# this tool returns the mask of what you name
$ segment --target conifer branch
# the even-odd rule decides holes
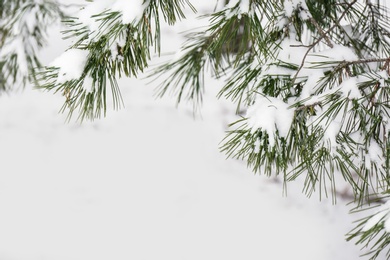
[[[346,61],[340,64],[342,67],[351,65],[364,64],[371,63],[375,63],[384,62],[388,64],[390,61],[390,57],[388,58],[378,58],[364,59],[352,61]]]
[[[195,111],[202,101],[208,69],[213,77],[227,79],[218,96],[229,98],[236,103],[241,119],[231,124],[220,149],[228,156],[244,160],[253,171],[267,176],[282,175],[285,183],[304,177],[303,192],[307,195],[331,196],[334,202],[345,194],[338,192],[336,181],[344,179],[357,210],[368,207],[376,198],[381,203],[387,201],[390,188],[390,81],[388,77],[390,60],[390,26],[386,8],[380,0],[375,5],[369,1],[236,1],[227,7],[208,15],[209,25],[201,31],[189,34],[177,59],[166,63],[151,73],[160,81],[158,96],[171,92],[179,102],[185,99],[193,101]],[[123,104],[118,81],[119,77],[136,77],[147,68],[153,53],[161,54],[161,21],[171,25],[185,17],[183,8],[186,6],[195,11],[189,0],[146,0],[137,17],[124,23],[124,11],[107,8],[91,17],[71,17],[65,19],[65,36],[74,40],[65,55],[75,53],[84,59],[72,59],[72,65],[77,62],[81,68],[72,76],[57,62],[40,70],[34,70],[41,65],[34,52],[44,44],[43,37],[46,27],[38,26],[33,34],[25,24],[20,35],[14,28],[24,15],[19,10],[30,11],[29,4],[46,3],[41,6],[48,16],[56,16],[60,10],[49,0],[32,1],[0,1],[0,88],[7,88],[23,75],[21,57],[26,55],[28,72],[22,80],[33,80],[39,88],[63,95],[64,103],[62,110],[72,115],[77,113],[80,120],[98,118],[104,115],[109,106],[107,97],[111,94],[114,110]],[[390,231],[385,228],[385,221],[390,221],[390,206],[388,215],[373,225],[367,225],[377,214],[370,213],[358,223],[347,239],[357,239],[357,243],[371,246],[371,258],[374,259],[390,246]],[[24,52],[13,52],[11,43],[16,40],[22,42]],[[328,53],[341,49],[347,53]],[[42,18],[37,24],[45,24]]]
[[[300,72],[304,66],[308,55],[316,45],[322,41],[322,40],[327,38],[327,35],[337,27],[339,23],[343,20],[345,15],[347,14],[349,10],[357,1],[358,0],[354,0],[350,3],[348,3],[348,6],[340,16],[336,23],[327,30],[325,32],[320,28],[319,27],[320,36],[316,41],[311,44],[306,52],[298,69],[292,79],[292,84],[294,84]],[[329,45],[329,42],[328,44],[332,49],[333,44]]]
[[[331,48],[333,48],[333,44],[330,40],[328,36],[322,29],[315,19],[312,17],[310,17],[309,20],[316,28],[320,34],[322,39],[325,39],[327,45]]]

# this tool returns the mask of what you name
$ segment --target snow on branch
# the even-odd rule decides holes
[[[41,66],[40,62],[37,55],[38,50],[46,44],[46,33],[49,25],[63,17],[63,12],[60,4],[55,1],[47,0],[41,1],[7,1],[2,4],[2,10],[0,10],[0,76],[3,80],[0,80],[0,89],[4,91],[26,85],[28,81],[35,81],[34,69]]]

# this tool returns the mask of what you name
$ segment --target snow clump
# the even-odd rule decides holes
[[[249,107],[246,116],[248,119],[248,126],[252,129],[251,132],[252,134],[259,129],[266,131],[269,136],[269,146],[275,146],[276,130],[279,132],[279,137],[287,137],[292,121],[294,117],[294,109],[289,108],[290,105],[276,98],[270,97],[259,96],[253,106]]]
[[[378,224],[382,222],[384,223],[384,225],[386,232],[390,232],[390,220],[389,216],[390,210],[390,201],[387,201],[386,203],[381,206],[380,207],[376,214],[371,217],[366,223],[362,230],[364,231],[368,231],[369,230]]]
[[[59,69],[57,81],[56,83],[59,84],[64,83],[71,80],[78,79],[82,76],[87,60],[88,52],[87,50],[75,49],[69,49],[62,54],[54,60],[50,65]]]

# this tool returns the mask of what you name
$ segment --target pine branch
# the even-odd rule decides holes
[[[61,64],[49,67],[37,74],[38,80],[37,87],[52,91],[65,93],[66,99],[62,111],[69,111],[69,119],[77,109],[81,120],[98,118],[105,115],[107,107],[107,91],[110,87],[114,109],[119,108],[122,104],[117,78],[122,76],[135,77],[147,68],[151,57],[152,47],[158,55],[161,49],[160,14],[168,24],[172,24],[185,17],[182,9],[186,5],[195,10],[189,1],[179,0],[172,1],[164,0],[155,0],[144,3],[143,10],[140,16],[135,18],[130,22],[123,22],[124,14],[119,10],[105,10],[90,17],[92,23],[97,23],[96,29],[92,30],[77,17],[70,18],[64,21],[69,29],[64,32],[67,38],[74,38],[74,43],[69,50],[79,50],[87,53],[86,58],[83,62],[78,77],[61,80],[62,75],[58,74],[62,71]]]
[[[322,29],[315,19],[312,17],[310,17],[309,20],[316,28],[320,34],[322,39],[325,39],[326,42],[329,47],[332,48],[334,47],[332,42],[330,40],[327,34]]]
[[[0,22],[0,79],[0,90],[7,91],[19,87],[24,87],[28,81],[36,81],[34,74],[35,69],[41,67],[41,64],[37,54],[38,50],[42,48],[45,44],[47,30],[50,24],[64,16],[61,5],[56,2],[49,0],[45,0],[41,2],[29,1],[5,1],[0,9],[0,17],[2,18]]]
[[[333,31],[344,18],[344,17],[357,1],[358,0],[353,0],[352,2],[347,4],[348,6],[340,16],[336,23],[327,30],[324,32],[320,27],[319,31],[321,35],[315,42],[310,45],[306,52],[298,69],[296,73],[293,77],[292,79],[292,83],[294,84],[300,72],[304,66],[308,55],[316,45],[322,41],[324,39],[330,39],[326,36]],[[333,45],[329,40],[328,45],[332,48]]]

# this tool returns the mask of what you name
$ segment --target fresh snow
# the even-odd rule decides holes
[[[350,99],[358,99],[362,98],[362,96],[358,87],[359,82],[357,77],[352,77],[350,78],[345,80],[340,84],[339,88],[344,97],[348,97]]]
[[[19,69],[18,73],[23,76],[27,75],[28,73],[28,67],[26,55],[23,41],[23,37],[17,36],[16,38],[11,41],[6,41],[5,43],[0,50],[0,59],[4,60],[5,59],[9,59],[8,54],[13,54],[17,55],[17,63],[19,67]]]
[[[131,23],[142,18],[145,5],[143,0],[134,0],[130,1],[126,0],[97,0],[87,4],[78,12],[77,16],[80,22],[85,26],[92,32],[100,29],[101,30],[103,29],[101,21],[95,16],[109,10],[121,13],[122,17],[122,23],[124,24]],[[92,34],[90,37],[91,39],[96,34]]]
[[[110,8],[114,11],[118,11],[122,13],[122,23],[125,24],[132,23],[133,21],[141,19],[143,14],[144,8],[146,4],[143,5],[144,0],[134,0],[130,1],[126,0],[116,0],[114,4]]]
[[[87,27],[90,31],[94,31],[99,29],[100,23],[94,15],[100,14],[101,13],[109,9],[109,8],[114,2],[114,0],[98,0],[87,4],[78,12],[77,17],[82,24]],[[82,3],[85,4],[85,2]]]
[[[75,49],[69,49],[62,54],[53,61],[50,65],[59,69],[57,80],[57,85],[71,80],[77,79],[81,77],[87,60],[88,52],[87,50]]]
[[[314,61],[318,63],[319,62],[326,62],[337,61],[335,62],[344,61],[354,61],[359,60],[358,56],[355,54],[351,48],[345,46],[339,45],[333,43],[333,48],[329,48],[320,52],[316,53],[315,52],[315,56]],[[324,59],[321,59],[321,55],[322,57]]]
[[[248,125],[251,129],[252,134],[258,130],[266,131],[269,137],[269,144],[271,147],[274,146],[276,137],[275,135],[276,129],[279,133],[279,137],[286,137],[289,131],[292,121],[294,117],[294,109],[290,109],[289,105],[278,99],[271,97],[266,97],[259,95],[254,105],[248,108],[246,116],[248,119]]]
[[[308,10],[307,6],[306,5],[305,1],[299,0],[287,0],[283,2],[284,6],[284,11],[286,16],[290,17],[292,16],[295,9],[297,9],[298,6],[301,6],[304,10]],[[301,12],[301,14],[303,13],[304,15],[304,12]]]
[[[250,0],[232,0],[228,2],[227,8],[233,8],[238,5],[241,14],[242,13],[249,13],[250,9]]]
[[[385,231],[390,232],[390,220],[389,216],[390,210],[390,201],[389,201],[387,202],[381,206],[379,208],[375,214],[368,220],[362,230],[364,231],[368,231],[369,230],[378,224],[382,222],[384,222]]]

